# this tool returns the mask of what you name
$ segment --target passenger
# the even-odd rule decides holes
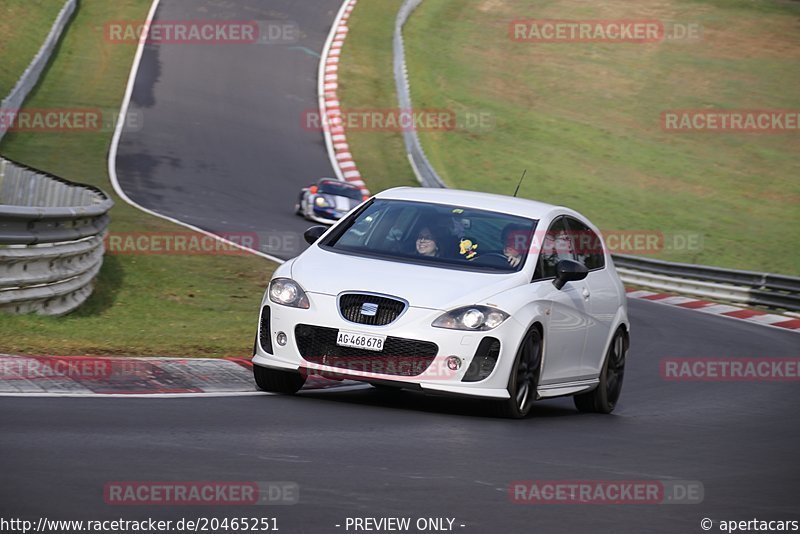
[[[416,252],[420,255],[424,256],[439,257],[439,246],[433,232],[426,226],[419,231],[416,241]]]

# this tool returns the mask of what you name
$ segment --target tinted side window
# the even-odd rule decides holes
[[[590,270],[602,268],[605,266],[602,242],[598,235],[581,222],[568,216],[567,220],[570,228],[570,233],[571,239],[576,256],[576,260],[584,265]]]
[[[379,206],[373,202],[363,207],[360,217],[351,219],[350,225],[341,230],[333,239],[337,239],[344,246],[360,246],[367,242],[375,232],[386,211],[385,206]]]
[[[543,279],[555,277],[556,273],[556,266],[558,262],[565,259],[574,260],[573,248],[568,229],[566,226],[565,219],[562,217],[553,222],[543,238],[541,246],[540,260],[534,278],[537,279]]]

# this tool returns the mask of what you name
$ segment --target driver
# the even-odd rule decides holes
[[[515,268],[522,262],[524,255],[528,249],[529,234],[524,227],[512,224],[504,228],[502,235],[503,245],[504,243],[503,253],[510,266]]]

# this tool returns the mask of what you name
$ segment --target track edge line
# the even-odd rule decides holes
[[[149,29],[161,0],[153,0],[145,24],[145,29],[140,37],[120,109],[119,116],[108,152],[107,170],[114,191],[124,202],[145,213],[187,228],[210,237],[231,246],[282,265],[286,260],[240,245],[203,229],[169,216],[167,216],[142,206],[131,199],[122,188],[119,182],[116,170],[116,161],[119,144],[126,119],[131,97],[141,61],[144,47],[149,36]]]

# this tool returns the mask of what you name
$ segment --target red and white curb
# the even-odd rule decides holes
[[[349,30],[348,22],[358,0],[346,0],[343,4],[335,21],[323,51],[319,71],[319,103],[325,139],[332,165],[339,179],[360,187],[364,195],[370,194],[353,158],[347,139],[345,129],[342,123],[342,115],[341,104],[338,96],[339,82],[339,65],[342,51]]]
[[[645,300],[674,306],[751,322],[800,332],[800,319],[782,315],[730,305],[701,300],[694,297],[678,296],[671,294],[645,290],[627,289],[627,297]]]
[[[32,356],[0,355],[0,396],[83,397],[167,398],[266,395],[255,387],[251,361],[245,358],[210,359],[200,358],[95,357],[89,356]],[[309,376],[302,391],[308,391],[358,389],[370,386],[350,381],[337,381],[317,376]]]

